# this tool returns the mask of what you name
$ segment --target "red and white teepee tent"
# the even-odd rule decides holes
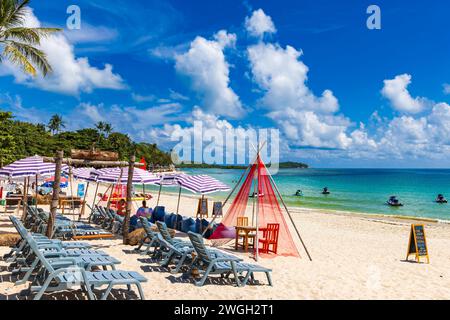
[[[299,257],[299,253],[297,248],[290,233],[288,225],[280,205],[282,203],[287,214],[310,260],[311,260],[309,253],[291,216],[273,179],[258,153],[255,162],[249,166],[233,191],[236,190],[241,181],[245,178],[243,183],[222,221],[225,226],[231,227],[236,225],[238,217],[246,216],[250,193],[257,195],[250,201],[254,201],[254,223],[256,223],[255,258],[258,259],[259,253],[259,243],[258,237],[260,234],[259,229],[264,227],[269,223],[279,224],[278,249],[277,255]],[[220,230],[216,230],[210,238],[216,239],[220,238]]]

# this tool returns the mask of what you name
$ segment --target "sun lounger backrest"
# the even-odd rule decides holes
[[[39,249],[36,242],[33,238],[29,232],[27,232],[25,236],[25,239],[33,252],[36,256],[41,262],[42,264],[49,273],[54,272],[54,268],[49,264],[48,260],[47,260]]]
[[[147,218],[143,217],[140,217],[140,220],[144,229],[148,236],[153,238],[154,237],[156,236],[156,233],[152,230]]]
[[[164,239],[165,240],[170,243],[173,244],[173,240],[168,230],[167,226],[163,222],[157,221],[156,224],[160,232],[160,233]]]
[[[199,259],[207,263],[211,262],[212,259],[208,253],[206,246],[204,245],[203,238],[200,234],[197,234],[192,232],[188,232],[188,235],[193,246],[197,254]]]

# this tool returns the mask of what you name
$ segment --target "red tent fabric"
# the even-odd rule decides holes
[[[258,201],[258,224],[259,228],[264,228],[269,223],[275,223],[280,225],[278,244],[278,250],[277,255],[284,256],[290,256],[299,257],[299,253],[291,235],[273,187],[270,174],[259,156],[250,169],[248,174],[222,222],[226,226],[236,226],[238,217],[246,216],[247,207],[249,203],[249,194],[253,192],[255,180],[257,178],[257,200],[250,199],[250,201]],[[212,238],[219,238],[221,234],[216,231],[213,233]],[[262,238],[262,231],[258,236]],[[266,257],[269,255],[261,255]]]

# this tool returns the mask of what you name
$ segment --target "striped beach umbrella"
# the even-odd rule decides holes
[[[44,162],[42,157],[38,156],[34,156],[28,158],[22,159],[15,162],[0,169],[0,176],[11,178],[21,178],[35,176],[47,176],[55,174],[55,163],[48,163]],[[62,169],[64,170],[68,168],[67,165],[63,165]]]
[[[178,179],[180,179],[185,176],[187,176],[186,174],[182,173],[171,173],[167,174],[159,175],[160,181],[159,180],[156,184],[160,186],[167,187],[178,187],[179,185]]]
[[[194,193],[208,194],[221,191],[228,191],[231,189],[227,185],[216,179],[207,175],[195,175],[191,176],[187,175],[183,175],[177,178],[178,182],[181,187],[190,191]]]
[[[93,168],[87,167],[84,168],[73,168],[72,170],[72,174],[75,179],[79,180],[83,180],[89,182],[95,182],[97,176],[93,173],[97,171]],[[67,170],[63,171],[67,174],[69,174],[69,170]]]
[[[96,176],[96,181],[99,182],[109,183],[116,184],[126,184],[128,180],[128,168],[107,168],[96,170],[91,174]],[[134,168],[133,179],[133,184],[155,184],[160,181],[160,178],[153,174],[145,170],[137,168]]]

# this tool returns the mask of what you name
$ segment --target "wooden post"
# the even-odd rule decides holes
[[[132,195],[133,177],[134,171],[135,155],[132,155],[130,159],[128,171],[127,189],[126,206],[126,213],[124,221],[123,230],[123,244],[127,245],[129,241],[128,237],[129,235],[130,218],[131,214],[132,204]]]
[[[51,204],[50,209],[50,213],[47,226],[46,236],[49,238],[53,238],[53,229],[56,217],[58,205],[60,189],[61,172],[62,164],[64,153],[63,151],[57,151],[56,158],[55,174],[55,178],[53,184],[53,192]]]

